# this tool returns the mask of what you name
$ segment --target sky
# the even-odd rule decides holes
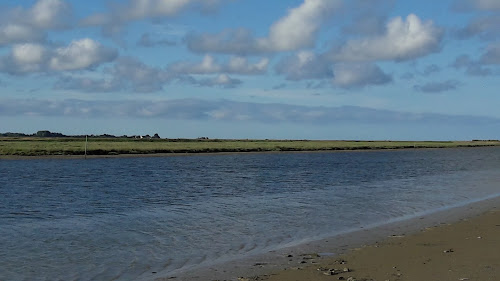
[[[279,0],[124,0],[120,1],[92,0],[0,0],[0,132],[34,133],[40,129],[67,134],[159,135],[163,138],[330,139],[397,140],[449,140],[500,139],[500,0]]]

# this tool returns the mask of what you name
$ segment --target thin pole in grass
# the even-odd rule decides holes
[[[86,134],[85,142],[84,157],[84,159],[87,159],[87,147],[88,141],[88,137]]]

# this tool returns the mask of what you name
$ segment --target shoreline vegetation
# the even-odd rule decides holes
[[[89,136],[86,144],[86,136],[66,136],[59,133],[52,133],[48,131],[40,131],[32,135],[8,133],[0,134],[0,156],[76,156],[80,155],[97,156],[138,155],[177,154],[251,152],[302,152],[350,150],[406,149],[421,148],[445,148],[468,147],[500,146],[500,140],[445,141],[372,141],[350,140],[275,140],[267,139],[263,140],[241,139],[209,139],[205,137],[194,139],[175,139],[161,138],[156,134],[152,136],[126,136],[116,137],[111,135]]]

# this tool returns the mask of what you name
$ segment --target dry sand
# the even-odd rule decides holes
[[[407,236],[401,235],[389,237],[384,241],[360,248],[355,249],[344,255],[316,262],[313,255],[303,257],[305,263],[300,266],[265,275],[238,279],[245,280],[290,281],[299,280],[359,280],[394,281],[398,280],[405,281],[445,280],[496,281],[500,280],[500,210],[495,208],[479,216],[462,220],[456,223],[427,228],[421,232]],[[331,274],[331,268],[336,270]]]

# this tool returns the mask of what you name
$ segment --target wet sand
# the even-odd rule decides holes
[[[325,261],[299,268],[289,269],[260,278],[248,279],[249,280],[267,280],[272,281],[285,280],[289,281],[298,280],[411,280],[419,281],[424,280],[481,280],[500,280],[500,210],[494,209],[477,217],[463,220],[453,224],[427,228],[419,233],[407,236],[399,235],[388,238],[384,241],[353,250],[348,254]]]
[[[370,280],[383,281],[461,280],[496,281],[500,280],[500,197],[489,199],[422,215],[414,218],[356,230],[327,238],[277,250],[272,250],[265,254],[252,256],[237,260],[165,275],[152,275],[144,280],[238,280],[242,281],[259,280],[280,281],[347,280],[366,281]]]

